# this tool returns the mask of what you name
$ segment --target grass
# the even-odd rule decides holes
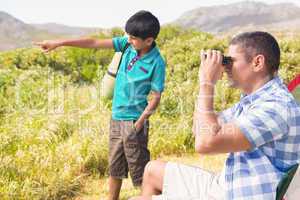
[[[36,49],[22,49],[5,53],[0,53],[0,200],[60,200],[71,199],[80,196],[89,199],[99,199],[107,197],[107,187],[108,145],[108,126],[111,114],[110,105],[106,105],[99,97],[99,82],[106,69],[100,66],[106,66],[113,51],[80,50],[75,48],[67,48],[45,55]],[[191,132],[193,110],[198,88],[199,49],[219,49],[224,50],[228,42],[215,38],[211,35],[188,30],[183,31],[172,28],[163,30],[160,34],[161,51],[168,64],[165,90],[158,110],[151,118],[149,148],[153,159],[173,160],[189,164],[195,164],[212,171],[219,170],[223,163],[223,156],[213,157],[200,156],[193,154],[193,143],[194,139]],[[281,40],[280,44],[282,51],[280,76],[287,82],[300,72],[299,38],[288,40]],[[218,112],[228,107],[239,99],[239,92],[228,88],[225,84],[219,83],[216,88],[215,108]],[[125,199],[140,192],[133,188],[129,179],[124,182],[121,198]]]
[[[108,126],[111,114],[109,107],[105,106],[97,95],[97,88],[93,85],[83,85],[79,86],[66,84],[67,80],[58,75],[42,74],[38,76],[29,76],[20,86],[34,83],[33,78],[42,78],[47,75],[48,81],[42,85],[37,82],[30,92],[38,97],[47,97],[39,99],[35,104],[31,100],[31,96],[19,91],[22,95],[22,107],[16,107],[2,117],[0,125],[0,147],[1,151],[0,174],[0,200],[6,200],[33,199],[62,200],[74,198],[86,190],[81,187],[92,184],[86,184],[88,179],[95,183],[91,177],[102,177],[107,173],[108,159]],[[189,152],[192,147],[190,125],[191,121],[187,115],[183,115],[177,118],[162,117],[157,114],[151,118],[149,147],[154,159],[166,155],[184,153]],[[125,181],[122,198],[126,198],[139,192],[131,188],[130,184]],[[99,195],[107,194],[105,178],[100,180]],[[13,97],[9,105],[13,106]],[[14,92],[14,87],[8,89]]]
[[[159,158],[160,160],[167,161],[177,162],[189,165],[197,166],[210,171],[217,172],[221,170],[225,159],[225,155],[211,156],[206,156],[200,155],[193,153],[188,154],[163,156]],[[75,200],[103,200],[107,199],[108,193],[108,178],[106,177],[99,178],[93,177],[89,177],[86,181],[81,194]],[[140,190],[133,187],[130,178],[124,179],[122,187],[120,196],[120,200],[128,200],[129,197],[135,196],[139,194]]]

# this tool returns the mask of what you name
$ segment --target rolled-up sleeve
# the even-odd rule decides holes
[[[231,121],[234,116],[235,113],[238,106],[238,104],[236,104],[231,107],[219,113],[218,114],[218,121],[220,124],[225,123],[229,123],[227,122]]]
[[[157,92],[163,92],[164,88],[165,78],[165,64],[162,62],[161,62],[157,65],[156,65],[154,70],[153,73],[151,81],[151,90]]]
[[[233,121],[236,124],[252,145],[253,148],[261,146],[269,142],[274,141],[280,139],[285,136],[288,132],[289,127],[288,123],[289,119],[289,107],[279,104],[275,102],[265,102],[252,108],[245,112]]]
[[[113,40],[113,44],[115,52],[121,52],[125,47],[128,40],[128,38],[126,37],[116,37],[111,40]]]

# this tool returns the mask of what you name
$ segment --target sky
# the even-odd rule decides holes
[[[221,5],[239,2],[242,0],[126,0],[128,1],[120,0],[51,0],[0,0],[0,11],[4,11],[10,14],[26,23],[45,23],[52,22],[72,26],[90,27],[109,28],[119,26],[124,26],[128,18],[136,12],[140,10],[149,10],[160,20],[161,24],[164,24],[175,20],[186,11],[203,6]],[[261,0],[263,3],[272,4],[282,2],[292,2],[299,6],[300,6],[300,0]]]

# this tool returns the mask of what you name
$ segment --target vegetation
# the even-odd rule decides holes
[[[0,53],[0,199],[69,199],[79,194],[87,177],[102,177],[106,175],[108,162],[108,131],[110,116],[111,102],[106,102],[101,99],[99,93],[99,83],[113,54],[113,50],[91,50],[72,48],[62,48],[48,54],[43,54],[39,49],[32,48]],[[173,154],[183,154],[193,152],[193,139],[191,131],[193,109],[198,87],[197,80],[198,70],[200,62],[199,55],[200,50],[210,48],[219,49],[226,53],[228,38],[218,38],[209,34],[192,30],[183,30],[177,27],[168,26],[163,28],[157,41],[162,53],[168,64],[167,71],[166,88],[159,108],[151,120],[150,141],[149,145],[151,150],[152,158]],[[294,38],[280,38],[280,43],[282,54],[280,75],[287,82],[300,72],[300,37]],[[239,99],[239,91],[228,88],[225,79],[217,83],[215,108],[219,111],[228,107]],[[122,34],[122,30],[114,29],[109,33],[100,33],[92,37],[104,38]]]

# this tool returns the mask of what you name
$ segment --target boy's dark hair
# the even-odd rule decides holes
[[[130,35],[144,39],[148,38],[149,37],[153,37],[155,40],[158,35],[160,30],[160,24],[158,20],[151,12],[142,10],[136,13],[132,16],[130,17],[126,23],[125,29],[126,33],[130,34]]]
[[[260,54],[264,55],[265,59],[266,65],[270,73],[272,74],[279,69],[280,59],[280,49],[278,44],[275,38],[270,34],[266,32],[262,32],[259,31],[255,32],[248,32],[240,34],[235,37],[231,40],[230,45],[237,45],[245,51],[245,55],[248,62],[250,62],[254,56]]]

